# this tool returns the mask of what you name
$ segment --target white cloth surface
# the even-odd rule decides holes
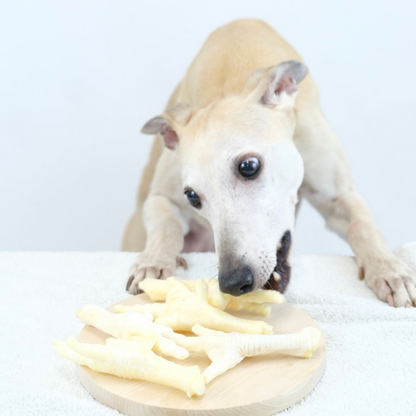
[[[106,307],[129,296],[124,289],[128,269],[135,256],[131,253],[0,253],[0,416],[93,415],[112,416],[120,413],[95,401],[82,386],[76,374],[75,365],[57,356],[52,347],[51,340],[76,336],[83,326],[75,316],[75,311],[87,303],[95,303]],[[358,279],[357,267],[354,258],[342,256],[293,255],[293,273],[286,295],[287,299],[304,310],[320,324],[327,342],[327,363],[323,377],[314,390],[300,402],[282,413],[292,416],[333,415],[416,415],[416,308],[392,308],[378,300],[366,284]],[[191,254],[183,256],[188,260],[188,272],[178,269],[177,277],[188,278],[211,277],[215,272],[216,259],[214,254]],[[395,251],[416,270],[416,243],[407,243]]]

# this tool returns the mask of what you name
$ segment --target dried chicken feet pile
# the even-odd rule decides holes
[[[223,309],[250,310],[264,315],[270,307],[262,302],[279,303],[285,301],[282,294],[272,291],[258,291],[235,298],[220,292],[218,282],[214,280],[180,281],[173,277],[165,281],[148,279],[140,283],[140,287],[152,300],[166,302],[131,306],[118,305],[114,308],[116,315],[96,305],[88,305],[76,312],[78,318],[87,325],[91,325],[113,337],[106,340],[106,345],[82,344],[73,339],[64,342],[54,341],[56,350],[61,356],[99,372],[107,373],[126,378],[145,380],[176,388],[185,392],[189,397],[203,394],[207,384],[216,377],[234,367],[246,357],[276,353],[308,358],[319,345],[320,331],[312,327],[308,327],[297,333],[280,335],[273,335],[273,328],[265,322],[238,318],[226,313]],[[180,359],[188,358],[189,352],[206,353],[212,363],[202,374],[197,366],[189,367],[173,363],[155,353]],[[192,330],[196,336],[190,337],[173,332]]]
[[[256,313],[265,316],[269,316],[271,308],[270,305],[265,305],[265,303],[271,303],[278,304],[285,301],[285,296],[276,291],[259,289],[259,290],[236,297],[224,293],[220,291],[219,284],[217,279],[201,279],[205,281],[208,287],[208,304],[222,310],[228,309],[235,310],[244,310]],[[168,293],[170,284],[169,280],[150,279],[146,279],[139,283],[139,288],[147,294],[153,302],[165,301]],[[118,305],[115,312],[125,312],[129,310],[134,310],[138,312],[150,312],[149,305],[137,305],[133,307]],[[192,291],[196,291],[197,280],[185,280],[181,281],[188,286]],[[156,306],[152,311],[153,314],[159,315],[163,313],[163,309]]]
[[[79,343],[73,337],[65,343],[61,341],[54,341],[55,348],[61,356],[78,364],[86,366],[95,371],[114,375],[128,379],[144,380],[175,388],[183,391],[190,397],[194,395],[202,395],[205,390],[204,381],[198,366],[187,367],[176,364],[161,357],[152,352],[148,345],[132,340],[117,340],[113,338],[108,338],[105,345]]]
[[[205,383],[209,383],[213,379],[219,375],[234,367],[246,357],[251,357],[273,353],[277,353],[306,358],[311,357],[313,352],[319,346],[320,331],[313,327],[309,326],[297,333],[277,335],[261,335],[237,333],[238,332],[228,333],[208,329],[196,324],[191,330],[198,336],[194,337],[180,336],[176,342],[185,348],[190,352],[202,352],[206,353],[212,362],[211,364],[203,373]]]
[[[116,312],[129,310],[141,311],[145,310],[151,312],[156,317],[155,323],[170,327],[175,331],[190,331],[195,324],[198,324],[211,329],[227,332],[237,332],[257,334],[271,334],[273,331],[272,327],[263,321],[243,319],[235,317],[213,306],[208,303],[208,288],[207,283],[203,280],[196,280],[195,293],[189,286],[173,277],[167,278],[168,290],[165,304],[152,304],[145,309],[133,307],[115,308]],[[154,311],[151,307],[155,307]]]
[[[154,323],[152,314],[148,313],[139,313],[131,312],[119,314],[114,314],[97,305],[90,304],[77,311],[77,317],[84,323],[92,326],[118,339],[155,339],[153,351],[166,356],[171,356],[178,359],[185,359],[189,355],[188,351],[180,347],[172,340],[175,334],[171,328]]]

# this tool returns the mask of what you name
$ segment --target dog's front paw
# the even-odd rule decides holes
[[[391,306],[396,307],[407,307],[416,306],[416,273],[412,270],[403,261],[396,257],[390,257],[392,258],[374,261],[364,267],[360,267],[360,278],[365,280],[367,284],[375,293],[380,299],[386,302]]]
[[[181,266],[186,269],[187,265],[186,261],[183,257],[179,256],[174,257],[173,259],[161,256],[155,256],[143,252],[138,255],[130,269],[129,276],[126,287],[127,291],[132,294],[138,294],[140,291],[138,286],[140,282],[146,278],[161,279],[165,279],[173,275],[177,266]]]

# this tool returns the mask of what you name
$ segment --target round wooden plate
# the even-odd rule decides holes
[[[79,367],[79,376],[84,386],[91,395],[100,402],[129,416],[209,416],[225,415],[230,416],[264,416],[272,415],[300,401],[314,388],[322,376],[325,366],[326,347],[324,338],[322,333],[320,345],[311,358],[306,359],[280,355],[274,355],[246,358],[234,368],[209,383],[203,396],[195,398],[188,398],[185,393],[175,389],[143,381],[133,381],[95,372],[83,366]],[[296,332],[310,325],[320,329],[317,323],[303,311],[287,302],[279,305],[273,305],[271,316],[264,320],[274,327],[274,333],[280,334]],[[79,342],[104,344],[108,335],[90,326],[85,326],[78,337]],[[209,359],[203,354],[192,354],[185,361],[171,360],[184,365],[198,365],[202,372],[210,363]],[[143,304],[151,301],[144,293],[127,299],[119,303],[126,305]],[[255,316],[237,311],[234,315],[251,319],[260,319]]]

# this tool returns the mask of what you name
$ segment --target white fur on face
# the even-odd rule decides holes
[[[201,199],[202,207],[196,211],[209,221],[213,229],[216,249],[219,260],[219,267],[230,268],[229,262],[236,268],[249,267],[254,277],[256,288],[262,287],[269,278],[276,264],[276,253],[284,233],[288,230],[293,233],[297,192],[303,180],[303,164],[301,156],[294,146],[291,136],[295,124],[280,115],[253,129],[241,128],[241,124],[230,123],[211,123],[209,131],[193,133],[194,137],[180,146],[180,156],[183,185],[195,191]],[[246,156],[259,158],[262,170],[256,179],[247,180],[238,173],[238,164]],[[244,125],[250,125],[250,119],[244,114]],[[273,110],[267,110],[266,117]]]

